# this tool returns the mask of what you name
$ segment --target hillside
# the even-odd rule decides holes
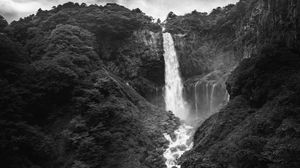
[[[0,165],[7,167],[43,167],[47,168],[58,167],[87,168],[99,167],[148,168],[165,167],[162,155],[167,143],[162,133],[172,133],[178,124],[178,120],[171,113],[157,107],[147,101],[144,97],[152,101],[152,95],[156,95],[157,88],[164,86],[164,65],[161,48],[160,26],[152,22],[152,18],[147,16],[138,9],[133,10],[114,4],[103,6],[68,3],[58,6],[48,11],[39,10],[36,15],[32,15],[9,24],[1,17],[0,52],[0,82],[1,134]]]

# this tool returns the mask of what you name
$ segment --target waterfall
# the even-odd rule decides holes
[[[194,90],[195,89],[194,97],[195,101],[195,109],[197,113],[198,110],[198,103],[197,105],[198,100],[197,87],[200,81],[199,81],[197,82],[196,82],[195,86]],[[200,82],[200,84],[201,84],[201,83]]]
[[[177,57],[172,36],[168,33],[163,33],[163,39],[165,67],[165,97],[166,110],[172,111],[175,116],[179,118],[183,121],[179,127],[174,133],[175,137],[171,137],[170,135],[164,133],[164,137],[169,141],[169,145],[164,154],[165,159],[166,157],[166,164],[167,168],[181,168],[177,163],[177,159],[186,151],[191,149],[193,144],[190,140],[192,136],[192,132],[193,128],[184,123],[184,119],[185,121],[189,115],[189,110],[186,102],[183,97],[183,86],[182,81],[180,75],[179,67],[179,63]]]
[[[193,118],[195,118],[195,120],[202,120],[202,121],[211,115],[215,112],[216,112],[229,101],[229,95],[226,89],[225,82],[227,78],[228,74],[228,73],[223,72],[216,70],[200,78],[194,79],[194,82],[192,86],[193,88],[193,92],[192,94],[194,98],[193,100],[194,102],[194,106]]]
[[[206,86],[206,91],[205,89],[206,93],[206,103],[208,106],[209,101],[210,103],[209,90],[209,84],[207,81]],[[209,106],[208,108],[209,113],[210,111]]]
[[[214,96],[215,88],[217,84],[213,84],[212,86],[210,100],[210,111],[208,112],[212,113],[214,110]]]
[[[176,116],[183,120],[187,118],[188,114],[188,111],[187,104],[183,98],[182,94],[183,88],[182,80],[181,79],[179,69],[179,64],[174,46],[174,43],[171,34],[167,33],[163,33],[164,44],[164,48],[165,54],[164,52],[165,66],[165,94],[166,110],[172,111],[174,114]]]

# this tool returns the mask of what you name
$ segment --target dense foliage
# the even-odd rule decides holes
[[[150,64],[161,64],[161,56],[143,41],[138,41],[137,32],[154,33],[160,31],[160,26],[152,22],[152,18],[147,16],[138,9],[133,10],[114,4],[103,6],[79,4],[70,2],[56,7],[48,11],[39,10],[36,15],[32,15],[9,24],[0,16],[0,47],[0,125],[1,129],[0,140],[0,164],[5,167],[49,167],[68,167],[77,168],[110,167],[139,168],[162,167],[164,163],[162,155],[166,141],[162,136],[163,132],[172,132],[177,125],[177,120],[169,113],[165,112],[149,103],[126,83],[132,83],[137,88],[144,87],[142,81],[147,82],[150,88],[162,85],[161,79],[155,77],[150,72],[157,69]]]
[[[0,15],[0,32],[2,32],[4,28],[8,25],[8,23],[3,16]]]

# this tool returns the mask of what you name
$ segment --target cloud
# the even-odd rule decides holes
[[[114,2],[125,6],[131,9],[136,8],[140,8],[144,12],[149,15],[155,17],[153,18],[158,18],[165,19],[166,15],[171,11],[172,11],[178,15],[181,15],[195,10],[203,12],[210,12],[214,8],[220,6],[224,6],[230,3],[235,3],[239,0],[72,0],[74,2],[92,4],[96,4],[103,5],[109,2]],[[16,20],[20,18],[20,17],[24,17],[35,13],[40,8],[45,10],[49,9],[53,6],[67,2],[71,0],[0,0],[0,15],[2,15],[9,21]]]
[[[194,10],[200,11],[203,12],[209,12],[214,8],[221,6],[224,6],[231,3],[235,3],[239,0],[130,0],[125,3],[129,8],[135,8],[139,7],[140,8],[146,13],[156,18],[160,18],[165,19],[165,18],[170,11],[172,11],[176,14],[178,15],[182,15],[190,12]]]

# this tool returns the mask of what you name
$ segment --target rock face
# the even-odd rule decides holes
[[[251,3],[247,1],[241,2],[236,5],[229,5],[223,8],[214,9],[210,14],[193,11],[192,13],[180,16],[167,17],[166,30],[172,33],[175,43],[180,62],[181,74],[186,81],[185,84],[185,93],[194,114],[202,121],[212,114],[220,109],[227,102],[228,96],[225,85],[228,75],[241,60],[246,57],[249,57],[250,48],[241,43],[252,43],[250,39],[244,39],[239,33],[243,28],[242,24],[246,19],[246,21],[250,20],[250,16],[245,12],[245,8],[252,8]],[[207,93],[202,93],[203,91]]]
[[[234,65],[241,59],[240,56],[235,49],[235,43],[232,42],[236,39],[235,33],[239,20],[241,20],[242,16],[235,16],[238,18],[228,18],[225,14],[237,7],[229,5],[223,9],[219,8],[214,10],[211,14],[202,13],[195,11],[189,14],[182,16],[178,16],[170,18],[167,18],[166,27],[166,31],[172,32],[180,63],[180,65],[182,76],[186,79],[199,75],[203,75],[218,69],[230,68]],[[223,21],[228,19],[228,22]],[[236,13],[231,15],[237,15]]]
[[[156,91],[164,85],[164,65],[162,55],[161,28],[138,9],[130,10],[115,4],[110,4],[103,6],[79,4],[70,2],[56,7],[48,11],[39,10],[36,14],[12,23],[1,30],[0,39],[0,112],[1,142],[0,149],[1,165],[5,167],[41,167],[50,168],[54,167],[87,168],[149,168],[166,167],[162,155],[167,145],[167,141],[163,138],[163,133],[171,134],[177,128],[179,121],[173,115],[150,103],[146,99],[151,100]]]
[[[182,167],[216,167],[299,167],[299,111],[299,67],[299,59],[298,54],[284,48],[279,48],[275,47],[262,53],[259,57],[243,61],[239,67],[234,71],[228,81],[228,88],[231,98],[229,104],[218,113],[215,114],[205,121],[196,132],[194,138],[194,148],[182,158]]]
[[[299,2],[295,1],[272,1],[252,0],[248,1],[242,0],[235,5],[229,5],[225,7],[214,9],[210,14],[193,11],[192,13],[180,16],[170,13],[166,21],[166,31],[172,32],[180,62],[180,66],[182,77],[186,80],[185,87],[186,96],[194,113],[197,113],[195,97],[201,97],[202,95],[195,96],[195,90],[202,90],[200,83],[204,83],[202,78],[212,73],[220,71],[225,75],[220,78],[227,78],[228,74],[236,67],[241,60],[252,56],[256,56],[264,45],[273,42],[283,43],[292,48],[298,48],[299,44],[297,40],[299,37],[299,22],[297,18],[299,18]],[[217,83],[212,81],[207,83],[212,86]],[[227,91],[223,88],[219,94]],[[225,86],[225,80],[220,85]],[[222,104],[215,104],[218,106],[222,106]],[[212,92],[211,88],[208,92]]]
[[[244,18],[240,23],[238,28],[233,27],[238,33],[234,42],[238,42],[240,58],[246,57],[232,73],[227,81],[227,89],[230,95],[230,101],[227,106],[222,109],[217,113],[208,118],[197,130],[194,136],[194,145],[193,149],[185,154],[181,159],[182,168],[191,168],[198,167],[213,168],[230,167],[234,168],[291,167],[295,168],[300,166],[299,129],[300,122],[299,109],[299,81],[300,71],[299,67],[300,63],[299,50],[299,1],[289,0],[285,1],[281,0],[274,1],[270,0],[261,1],[257,0],[251,1],[240,1],[236,6],[244,6]],[[226,16],[230,16],[233,11],[228,11]],[[246,58],[250,55],[252,58]]]
[[[131,83],[138,92],[149,101],[154,104],[163,107],[164,105],[163,96],[163,89],[165,81],[165,75],[164,73],[165,67],[163,55],[163,40],[161,31],[157,32],[153,32],[148,30],[143,30],[134,32],[133,39],[134,40],[143,47],[141,51],[141,55],[136,58],[141,59],[141,62],[139,66],[137,75]],[[133,47],[137,47],[136,43]]]
[[[230,69],[242,60],[256,54],[260,47],[258,44],[270,43],[270,41],[276,41],[284,43],[291,47],[297,48],[299,35],[298,33],[299,25],[298,19],[299,15],[299,2],[295,0],[290,0],[287,2],[283,0],[274,1],[270,0],[242,0],[235,5],[229,5],[225,7],[214,9],[210,14],[194,11],[183,16],[169,15],[166,21],[166,31],[172,33],[179,57],[182,74],[185,79],[198,75],[205,74],[217,69]]]
[[[226,85],[225,83],[228,78],[229,73],[220,70],[216,70],[206,75],[198,76],[188,79],[185,84],[186,92],[186,101],[190,102],[191,118],[193,118],[192,122],[199,122],[203,121],[222,108],[227,103],[229,99],[229,95],[226,89]]]

